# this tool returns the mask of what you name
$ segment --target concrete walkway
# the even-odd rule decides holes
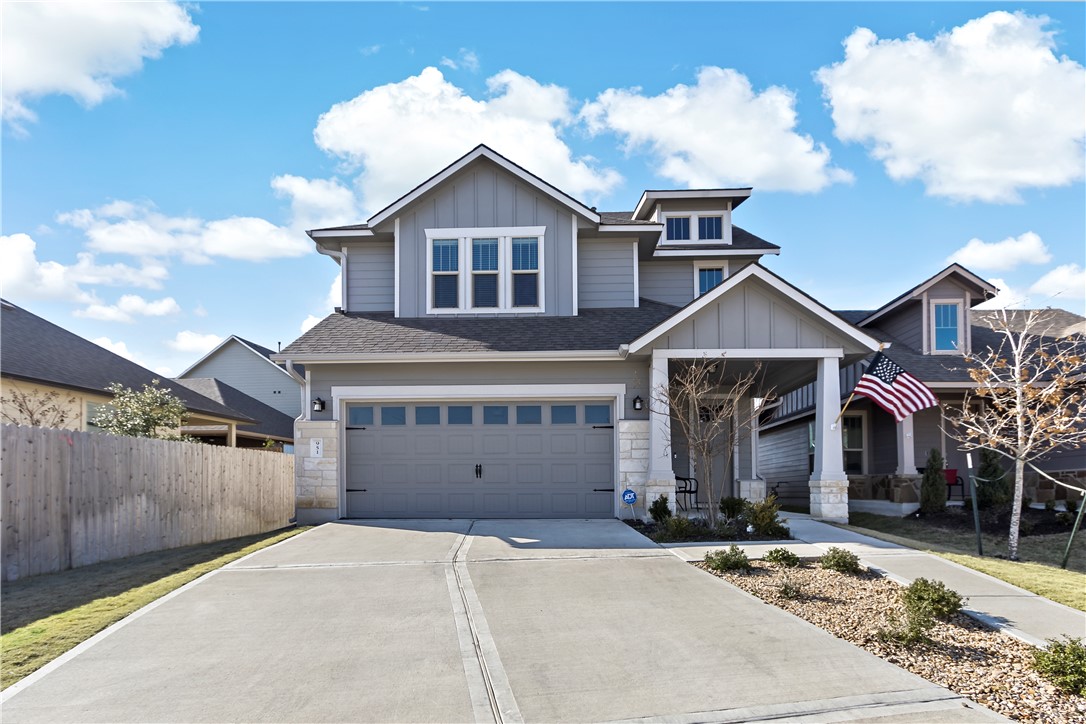
[[[865,565],[902,584],[907,584],[920,577],[940,581],[966,598],[964,612],[1035,646],[1043,646],[1046,639],[1066,635],[1076,637],[1086,637],[1086,614],[1007,583],[942,558],[823,523],[801,514],[782,513],[796,540],[770,543],[739,543],[750,558],[760,558],[768,549],[784,546],[802,557],[818,557],[834,546],[855,552]],[[715,544],[674,544],[666,546],[684,560],[701,560],[707,552],[731,543]],[[1082,583],[1086,587],[1086,574]]]
[[[2,694],[3,722],[416,722],[733,722],[759,720],[822,722],[952,722],[1003,721],[1001,717],[736,589],[722,580],[686,564],[619,521],[400,521],[342,522],[321,526],[236,562],[150,605]]]

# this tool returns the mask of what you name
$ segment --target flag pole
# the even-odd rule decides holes
[[[839,414],[833,423],[835,427],[839,423],[845,412],[855,396],[855,390],[853,390],[845,404],[842,408]],[[885,346],[884,342],[879,344],[878,352],[881,353]]]

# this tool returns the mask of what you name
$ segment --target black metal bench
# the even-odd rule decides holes
[[[676,503],[681,510],[686,511],[699,509],[704,505],[698,501],[698,482],[696,478],[676,476]]]

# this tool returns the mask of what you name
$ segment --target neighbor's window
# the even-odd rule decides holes
[[[670,217],[666,219],[667,240],[690,240],[690,221],[689,217]]]
[[[955,303],[935,303],[933,307],[934,322],[933,326],[934,346],[934,351],[956,351],[960,349],[958,317],[959,319],[959,305]]]

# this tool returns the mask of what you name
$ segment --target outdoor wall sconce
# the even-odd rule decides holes
[[[313,400],[312,405],[312,410],[315,412],[323,412],[325,409],[325,401],[319,397],[318,397]]]
[[[636,396],[633,400],[633,410],[639,411],[643,409],[644,400],[640,396]]]

